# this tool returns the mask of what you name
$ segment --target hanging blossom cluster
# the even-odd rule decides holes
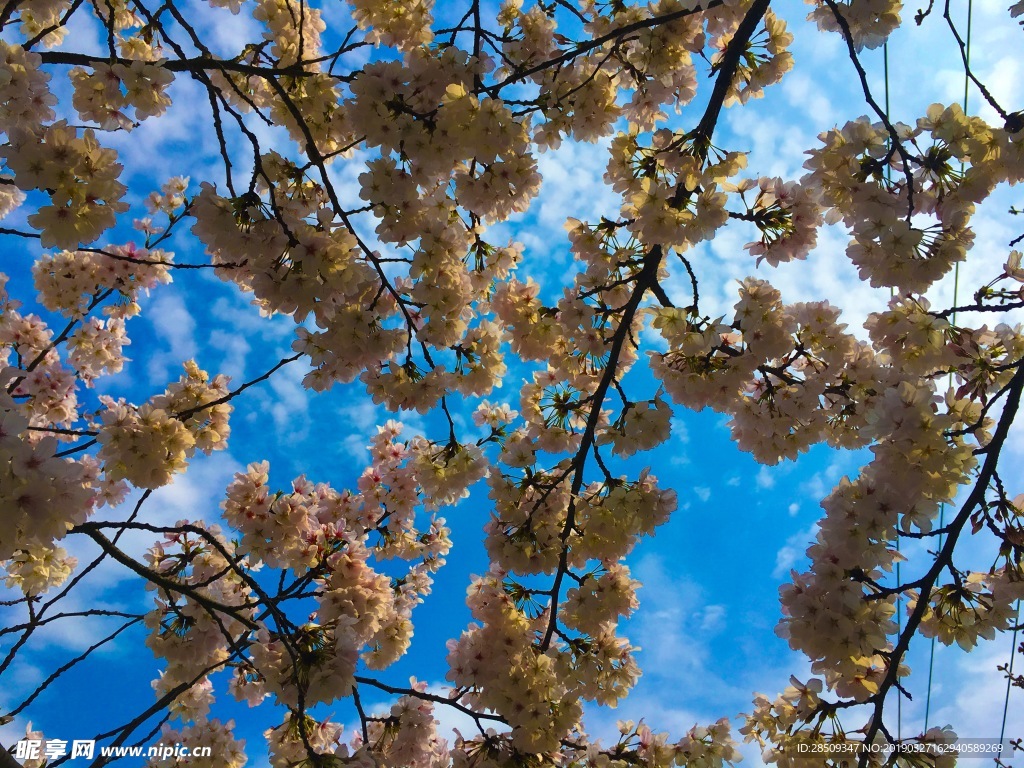
[[[416,511],[422,497],[420,455],[431,450],[424,440],[400,442],[401,425],[390,421],[370,443],[371,460],[355,490],[338,492],[325,483],[314,484],[301,477],[293,481],[291,493],[269,491],[269,463],[255,463],[236,475],[222,504],[224,520],[243,537],[229,542],[217,528],[182,522],[168,530],[145,558],[163,595],[144,619],[151,632],[147,644],[168,666],[152,687],[166,700],[173,715],[197,728],[210,721],[213,737],[230,739],[230,726],[207,720],[215,699],[212,675],[225,670],[230,672],[229,694],[253,707],[270,698],[290,710],[281,726],[268,732],[273,765],[287,765],[308,746],[315,754],[336,754],[340,726],[302,714],[305,708],[353,695],[359,660],[371,669],[386,669],[406,652],[413,633],[412,611],[431,591],[432,577],[451,546],[443,518],[431,518],[427,530],[416,529]],[[270,596],[255,575],[261,565],[291,573],[292,583]],[[317,608],[300,623],[293,623],[289,602],[314,598]],[[390,576],[383,562],[397,559],[411,564]],[[419,732],[430,725],[402,721],[417,745]],[[256,609],[271,609],[265,617]]]
[[[739,760],[737,737],[758,745],[765,761],[788,766],[828,741],[849,740],[851,719],[869,713],[857,735],[880,746],[893,740],[887,705],[906,690],[908,644],[919,635],[968,649],[1017,623],[1014,605],[1024,596],[1024,496],[999,464],[1024,392],[1024,333],[1004,315],[1024,305],[1022,255],[1010,245],[993,268],[971,250],[995,190],[1024,180],[1024,119],[985,92],[998,125],[938,103],[911,125],[891,121],[869,97],[870,115],[823,130],[799,178],[750,174],[745,152],[724,146],[718,129],[726,108],[747,108],[793,68],[792,33],[766,0],[541,3],[506,0],[495,10],[470,2],[441,30],[430,0],[349,1],[347,33],[336,14],[299,0],[216,0],[193,10],[118,0],[26,0],[0,13],[0,205],[4,238],[32,267],[0,278],[0,557],[13,607],[26,610],[24,641],[92,582],[80,553],[95,551],[141,579],[149,591],[144,613],[96,608],[82,618],[125,622],[87,655],[136,625],[162,668],[151,684],[164,741],[211,747],[212,760],[152,757],[150,766],[243,765],[264,753],[275,768],[329,764],[387,768],[716,767]],[[620,625],[640,608],[628,558],[679,507],[680,490],[634,462],[668,443],[681,408],[722,412],[737,446],[765,465],[793,459],[816,444],[871,450],[871,460],[828,493],[807,564],[782,587],[778,634],[810,659],[811,679],[794,679],[775,698],[759,693],[736,736],[724,718],[672,737],[646,723],[622,722],[611,739],[588,733],[584,707],[620,703],[639,679],[641,658]],[[279,491],[267,461],[254,460],[227,485],[222,500],[171,524],[148,499],[231,440],[232,418],[252,389],[287,365],[301,365],[306,389],[357,388],[384,409],[430,415],[423,434],[409,436],[392,420],[368,437],[368,464],[359,476],[314,482],[301,475]],[[264,375],[239,383],[209,368],[205,348],[148,393],[124,376],[127,348],[148,352],[132,320],[153,310],[147,294],[201,286],[204,270],[292,329],[291,353]],[[489,560],[468,585],[469,625],[448,642],[446,687],[382,677],[412,648],[414,609],[428,598],[453,541],[441,510],[465,500]],[[527,221],[542,184],[538,155],[568,142],[600,142],[608,150],[603,180],[618,202],[600,218],[565,222],[567,261],[547,270],[537,237],[492,238],[492,226]],[[788,302],[767,270],[809,257],[825,224],[841,226],[862,281],[892,292],[860,329],[849,329],[836,302]],[[131,144],[182,108],[185,81],[209,131],[190,176],[158,178]],[[880,46],[900,23],[900,3],[820,1],[809,18],[849,49],[851,72],[863,73],[857,51]],[[739,281],[734,308],[714,318],[700,308],[710,240],[733,228],[759,275]],[[937,309],[932,287],[975,258],[986,282],[964,306]],[[225,696],[275,713],[263,745],[245,744],[222,713]],[[54,48],[72,18],[104,41],[104,56]],[[258,35],[242,44],[205,32],[228,14],[244,15]],[[992,556],[987,571],[963,565],[956,544],[973,533]],[[136,738],[147,715],[104,736],[119,745]],[[452,737],[438,726],[452,711],[472,723]],[[956,734],[939,727],[917,737],[922,744],[949,744]],[[905,538],[933,544],[906,560]],[[487,400],[504,383],[509,403]],[[862,752],[862,768],[885,754]]]

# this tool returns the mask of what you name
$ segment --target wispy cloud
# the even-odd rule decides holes
[[[246,365],[251,346],[245,337],[235,332],[229,332],[218,329],[211,331],[208,338],[210,346],[224,353],[223,360],[217,372],[227,374],[236,384],[244,381],[246,376]]]
[[[771,469],[763,465],[758,471],[755,481],[758,488],[762,490],[769,490],[775,487],[776,481]]]
[[[772,578],[779,579],[785,577],[789,572],[805,555],[807,549],[814,540],[817,532],[817,522],[805,530],[802,530],[788,538],[785,545],[777,551],[775,568],[772,573]]]
[[[172,366],[178,367],[181,362],[194,357],[197,353],[195,334],[196,323],[182,297],[169,286],[156,292],[152,300],[147,303],[143,316],[149,320],[158,339],[163,344],[160,349],[152,350],[147,359],[147,369],[150,383],[156,385],[165,384],[176,371],[172,371]]]

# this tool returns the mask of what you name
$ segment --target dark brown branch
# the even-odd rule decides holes
[[[909,222],[914,208],[914,185],[912,171],[912,159],[903,144],[898,132],[883,108],[877,103],[872,94],[867,79],[867,74],[860,60],[849,24],[834,0],[824,0],[830,9],[841,31],[846,43],[849,57],[857,72],[865,99],[881,122],[889,135],[891,146],[901,158],[906,183],[908,211],[906,217]]]
[[[294,77],[306,77],[324,74],[306,69],[306,62],[301,62],[280,68],[263,67],[205,56],[191,58],[173,59],[164,62],[160,66],[168,71],[187,73],[216,71],[231,72],[268,79],[275,79],[281,76]],[[117,57],[113,59],[106,57],[63,51],[45,51],[38,54],[44,64],[53,64],[94,67],[99,65],[122,64],[130,67],[134,60]],[[336,79],[344,79],[337,76],[330,76]]]
[[[496,84],[485,88],[488,93],[496,94],[504,87],[524,80],[540,72],[553,68],[557,68],[570,61],[611,41],[618,41],[635,32],[660,26],[723,5],[722,0],[711,0],[705,8],[685,9],[639,21],[625,25],[592,40],[582,43],[558,56],[513,74]]]
[[[97,529],[89,527],[85,524],[75,529],[92,539],[112,558],[148,581],[169,591],[186,595],[211,613],[221,613],[229,616],[250,629],[258,629],[258,624],[240,613],[245,609],[256,606],[248,603],[234,606],[222,604],[204,595],[188,585],[168,578],[142,565],[119,549]]]
[[[873,714],[864,739],[865,743],[871,743],[881,727],[883,711],[887,694],[897,681],[900,664],[929,607],[929,597],[942,572],[951,565],[953,552],[958,542],[959,536],[975,508],[984,501],[985,492],[996,470],[1000,452],[1019,409],[1024,382],[1024,367],[1020,367],[1011,381],[1008,398],[989,446],[985,461],[973,488],[954,519],[949,525],[948,535],[935,561],[924,577],[917,582],[920,586],[920,593],[913,611],[908,615],[906,623],[892,652],[888,654],[888,667],[877,692],[869,700],[873,705]],[[871,754],[864,751],[859,758],[859,768],[866,768]]]

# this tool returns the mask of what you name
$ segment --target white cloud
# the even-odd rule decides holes
[[[106,37],[101,22],[93,14],[75,13],[67,20],[66,26],[67,34],[60,44],[55,47],[59,50],[71,50],[75,52],[101,56],[109,55],[106,46]]]
[[[146,518],[159,524],[172,524],[180,519],[201,520],[211,523],[219,523],[221,514],[219,504],[224,496],[225,488],[232,480],[235,472],[242,471],[242,467],[228,451],[219,451],[207,457],[197,453],[187,473],[174,476],[172,483],[154,492],[147,502]]]
[[[422,415],[415,411],[403,410],[399,410],[396,414],[388,414],[388,418],[394,419],[400,422],[404,426],[403,435],[403,440],[416,435],[428,435],[429,433],[424,419]]]
[[[639,659],[643,668],[658,676],[685,677],[701,669],[709,653],[704,640],[693,631],[700,625],[700,617],[704,609],[702,591],[699,586],[669,571],[661,558],[651,555],[641,559],[632,571],[644,586],[639,592],[641,608],[636,619],[630,622],[630,632],[643,650]]]
[[[701,615],[700,622],[700,630],[704,632],[715,632],[723,627],[726,615],[726,610],[725,606],[719,605],[708,605],[704,609]]]
[[[866,452],[854,451],[856,452],[833,452],[832,459],[822,470],[811,475],[799,485],[801,492],[816,506],[829,494],[844,474],[853,476],[859,472],[859,467],[870,459],[870,454]]]
[[[307,372],[302,360],[295,364],[287,365],[278,371],[268,380],[273,396],[270,412],[277,432],[284,440],[295,441],[301,440],[308,434],[310,394],[302,385],[302,380]]]
[[[251,302],[251,295],[233,291],[230,297],[223,296],[216,299],[210,309],[212,317],[221,322],[225,328],[229,328],[236,334],[250,339],[255,338],[270,342],[280,342],[291,337],[295,327],[294,322],[289,318],[278,316],[268,318],[260,315],[258,310]]]
[[[359,434],[349,434],[344,437],[341,442],[341,447],[343,451],[358,461],[367,461],[370,456],[366,438]]]
[[[0,691],[0,712],[5,714],[21,704],[23,700],[33,693],[45,678],[46,674],[41,668],[26,660],[23,653],[21,658],[4,672],[4,685]],[[0,749],[8,749],[19,740],[25,737],[27,726],[31,723],[23,714],[14,718],[12,722],[0,725]]]
[[[195,339],[195,321],[180,295],[170,288],[166,288],[157,292],[155,296],[145,307],[143,316],[148,318],[157,336],[164,344],[163,348],[151,351],[147,361],[149,379],[151,384],[162,385],[166,383],[183,361],[193,358],[197,355],[197,347]]]
[[[37,653],[46,649],[62,649],[78,654],[103,640],[128,621],[123,618],[90,616],[69,616],[44,625],[34,632],[31,641],[32,652]],[[130,607],[117,595],[103,596],[81,592],[71,592],[63,598],[47,613],[51,616],[58,612],[77,613],[97,609],[123,611],[138,610],[139,604]],[[123,651],[122,641],[128,636],[124,632],[119,636],[95,651],[94,656],[114,654]],[[68,659],[62,657],[62,662]]]
[[[378,409],[370,397],[364,397],[342,408],[341,415],[360,433],[367,439],[371,436],[371,429],[380,422]]]
[[[709,602],[704,587],[674,569],[672,565],[657,555],[649,555],[640,559],[633,569],[633,575],[644,585],[639,592],[641,607],[636,617],[623,629],[633,644],[641,648],[636,659],[645,673],[637,690],[641,699],[655,690],[689,690],[699,686],[706,692],[738,702],[749,698],[749,691],[740,689],[725,679],[713,663],[710,644],[714,637],[728,629],[725,622],[726,606]]]
[[[773,578],[780,579],[787,575],[791,568],[804,557],[807,549],[814,540],[817,532],[817,522],[808,528],[795,534],[788,538],[785,545],[777,552],[775,568],[772,573]]]
[[[341,409],[340,414],[352,428],[349,433],[342,439],[342,450],[358,461],[369,461],[369,441],[375,431],[374,426],[382,422],[380,411],[370,397],[361,397]]]
[[[218,372],[228,375],[236,385],[244,381],[246,372],[246,361],[251,348],[245,337],[238,333],[215,329],[208,336],[210,346],[223,352],[224,356]]]
[[[221,513],[219,504],[234,474],[244,468],[227,452],[222,450],[207,457],[200,454],[193,459],[187,472],[174,476],[170,484],[153,492],[142,506],[144,521],[155,526],[172,526],[181,519],[203,520],[209,523],[219,523]],[[138,576],[108,557],[88,575],[79,588],[100,599],[114,601],[118,604],[135,599],[132,609],[150,606],[152,594],[139,589],[137,593],[123,591],[120,585],[128,579],[140,583]],[[133,558],[141,560],[146,552],[159,538],[159,534],[138,530],[127,530],[118,538],[117,547]],[[78,558],[80,566],[90,563],[100,552],[97,545],[85,535],[70,535],[62,544],[70,554]],[[117,521],[128,519],[142,494],[134,492],[120,505],[112,509],[104,508],[93,515],[96,520]],[[78,600],[76,591],[69,594],[67,599]]]
[[[123,180],[129,183],[130,197],[139,214],[143,213],[142,203],[146,195],[172,176],[187,175],[192,179],[194,190],[200,180],[216,181],[224,176],[220,149],[215,134],[209,127],[211,117],[208,94],[204,87],[190,78],[179,75],[166,91],[173,102],[162,117],[144,121],[131,131],[106,134],[103,143],[118,151],[118,160],[126,167]],[[242,142],[229,133],[228,150],[238,155],[234,160],[241,160]],[[182,147],[188,147],[189,161],[184,168],[181,161]]]
[[[804,152],[815,144],[814,133],[803,128],[788,116],[782,116],[759,105],[757,119],[751,120],[752,115],[743,110],[728,111],[726,124],[731,134],[730,139],[733,148],[749,152],[748,175],[777,176],[789,180],[802,175],[801,169],[805,159]]]
[[[835,122],[835,112],[826,90],[822,88],[822,83],[813,79],[805,71],[794,71],[782,81],[781,87],[788,104],[800,113],[807,115],[815,125],[828,125]]]
[[[744,607],[735,615],[725,602],[712,601],[712,580],[706,588],[684,574],[676,562],[653,554],[641,558],[633,568],[633,576],[642,582],[640,610],[622,629],[633,645],[643,649],[635,656],[644,673],[633,692],[614,709],[588,705],[585,718],[590,736],[602,739],[606,745],[617,740],[616,720],[644,720],[655,731],[667,731],[674,741],[696,724],[708,724],[734,712],[749,710],[753,691],[780,691],[792,673],[802,673],[809,663],[786,650],[783,657],[792,662],[781,669],[777,658],[763,652],[748,670],[722,663],[714,647],[720,643],[741,646],[750,639],[743,631],[751,615]]]
[[[698,498],[703,502],[707,502],[711,496],[711,489],[707,487],[694,487],[693,491]]]
[[[204,42],[214,54],[229,57],[237,56],[247,44],[262,37],[265,28],[257,22],[250,13],[233,14],[226,8],[217,8],[202,0],[190,0],[187,4],[187,14],[195,27],[202,30]]]
[[[621,197],[603,182],[603,177],[608,159],[608,139],[597,143],[565,142],[558,150],[546,152],[538,156],[538,168],[543,178],[543,187],[533,205],[538,223],[544,231],[541,236],[548,232],[559,232],[559,242],[565,242],[564,225],[568,216],[596,222],[600,216],[616,216],[622,203]]]
[[[775,478],[771,470],[766,466],[761,466],[756,477],[756,484],[759,489],[764,490],[770,490],[775,486],[776,482]]]

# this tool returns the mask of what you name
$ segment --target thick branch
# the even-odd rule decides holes
[[[919,597],[893,650],[889,655],[886,674],[877,691],[871,698],[874,709],[872,719],[864,738],[865,743],[871,743],[882,726],[882,715],[886,697],[890,689],[897,683],[899,666],[928,609],[930,594],[943,570],[950,566],[959,536],[975,508],[984,501],[985,492],[996,470],[1001,449],[1006,440],[1020,406],[1021,396],[1024,385],[1024,366],[1020,366],[1011,381],[1008,398],[988,448],[985,461],[972,491],[949,526],[948,536],[933,565],[922,579]],[[863,752],[860,757],[859,768],[866,768],[871,753]]]

